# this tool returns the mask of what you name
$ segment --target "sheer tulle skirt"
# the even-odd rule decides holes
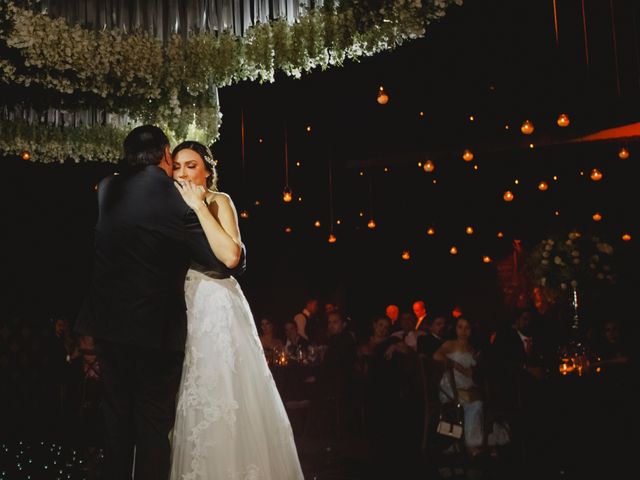
[[[171,480],[209,479],[274,480],[303,479],[290,423],[264,356],[250,308],[236,280],[232,278],[220,280],[212,279],[191,269],[188,274],[185,289],[188,312],[188,332],[183,373],[178,396],[176,419],[172,437],[172,457]]]

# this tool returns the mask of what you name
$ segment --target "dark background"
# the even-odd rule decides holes
[[[477,321],[488,326],[506,315],[494,262],[510,257],[514,238],[529,248],[548,235],[573,229],[596,232],[613,244],[618,262],[618,285],[595,292],[582,292],[585,318],[597,320],[611,314],[623,319],[634,315],[638,229],[636,204],[638,141],[625,143],[632,153],[627,161],[618,159],[619,142],[555,144],[594,131],[640,120],[640,5],[633,1],[615,0],[613,24],[608,1],[586,1],[590,64],[586,64],[580,0],[558,1],[559,45],[554,38],[553,2],[467,1],[428,29],[426,38],[408,43],[391,52],[323,72],[317,71],[298,80],[277,76],[275,84],[240,84],[219,90],[223,121],[220,140],[212,148],[219,161],[220,188],[234,198],[238,211],[246,209],[250,217],[239,221],[248,252],[248,270],[240,281],[256,316],[268,315],[281,322],[295,313],[309,294],[342,304],[359,331],[390,302],[407,311],[417,297],[425,300],[428,311],[450,311],[456,304]],[[63,315],[73,320],[88,281],[95,216],[95,183],[117,168],[112,164],[63,162],[51,166],[5,156],[2,210],[4,243],[2,265],[4,311],[15,318],[36,319]],[[289,184],[301,202],[282,203],[285,181],[284,140],[286,128],[289,148]],[[336,244],[327,243],[330,221],[329,170],[333,184],[332,203]],[[535,124],[534,135],[522,136],[519,126],[527,118]],[[382,106],[375,101],[380,84],[389,93],[389,104]],[[555,124],[560,112],[569,115],[572,125],[562,130]],[[430,158],[437,169],[427,175],[416,163]],[[597,167],[605,174],[597,184],[589,179],[590,170]],[[469,164],[460,159],[464,148],[472,149],[476,158]],[[245,158],[241,158],[241,114],[245,124]],[[517,196],[510,204],[501,199],[507,188]],[[547,193],[536,190],[541,179],[551,184]],[[605,218],[597,224],[590,217],[598,210]],[[365,227],[370,217],[376,218],[376,230]],[[400,259],[403,249],[412,252],[410,261]],[[425,234],[429,225],[437,229],[434,238]],[[622,233],[632,234],[632,242],[621,242]],[[448,253],[452,244],[460,249],[456,257]],[[490,255],[494,263],[482,264],[482,255]],[[464,234],[468,224],[475,228],[474,236]]]

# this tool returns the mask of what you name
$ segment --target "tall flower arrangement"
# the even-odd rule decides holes
[[[615,283],[613,248],[609,243],[594,235],[583,235],[577,232],[571,232],[564,236],[555,235],[541,241],[532,251],[528,263],[535,284],[557,294],[564,290],[602,283]]]

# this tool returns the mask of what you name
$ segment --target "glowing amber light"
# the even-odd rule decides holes
[[[435,168],[435,167],[434,163],[430,160],[427,160],[424,165],[423,168],[425,172],[433,172]]]
[[[499,238],[503,238],[504,236],[503,232],[498,232],[497,237]]]
[[[240,213],[240,217],[244,219],[247,219],[249,216],[249,214],[247,210],[242,210]]]
[[[534,148],[534,144],[532,143],[530,143],[529,146],[530,149],[533,149]]]
[[[321,226],[321,222],[318,220],[317,219],[314,223],[314,225],[317,229],[318,228]]]
[[[364,215],[364,211],[363,213],[362,211],[358,213],[359,217],[363,217]]]
[[[623,237],[621,237],[623,241],[630,241],[632,238],[630,234],[626,233],[621,236]]]
[[[478,165],[474,165],[473,168],[476,172],[478,169]]]
[[[603,175],[597,168],[595,168],[591,171],[590,178],[594,181],[599,181],[602,179]]]
[[[436,184],[437,182],[436,178],[435,180],[434,178],[432,181],[433,184]]]
[[[435,231],[434,228],[431,227],[427,229],[427,234],[431,236],[435,235]]]
[[[30,159],[30,152],[26,150],[21,153],[21,158],[26,161]]]
[[[402,252],[402,256],[401,256],[404,261],[409,260],[411,258],[410,253],[408,250],[406,250]]]
[[[377,96],[377,101],[380,105],[384,105],[388,103],[389,99],[389,98],[382,85],[381,87],[380,85]]]
[[[290,227],[286,227],[285,230],[286,233],[290,233],[292,232],[292,228]]]
[[[546,182],[542,181],[538,184],[538,189],[541,191],[546,191],[548,188],[548,184]]]
[[[376,222],[372,219],[371,218],[367,224],[367,227],[370,229],[372,229],[376,228]]]
[[[94,191],[98,191],[98,184],[97,184],[95,185],[94,186]]]
[[[515,179],[514,182],[515,185],[518,185],[519,184],[519,180],[517,179]]]
[[[450,254],[453,255],[457,255],[458,251],[457,247],[453,246],[450,249]]]
[[[298,202],[302,202],[302,198],[300,195],[298,198]]]
[[[339,218],[336,222],[337,225],[340,225],[341,224],[341,220]]]
[[[262,138],[258,138],[260,139],[258,140],[261,145],[263,143],[263,139]]]
[[[469,121],[473,122],[475,119],[476,118],[472,115],[469,116]]]
[[[528,135],[532,134],[534,130],[534,126],[532,122],[528,120],[526,120],[522,123],[521,128],[521,132],[526,135]]]
[[[511,127],[507,124],[504,126],[505,130],[509,130],[510,128]]]
[[[418,162],[418,167],[422,167],[422,165],[423,167],[422,162]]]
[[[467,150],[464,150],[462,157],[464,161],[469,162],[473,160],[474,156],[474,155],[470,150],[466,149]]]
[[[283,201],[287,203],[292,201],[292,192],[290,188],[288,187],[287,186],[283,192]]]
[[[570,123],[569,117],[565,114],[560,114],[557,120],[557,125],[561,127],[567,127]]]
[[[621,147],[618,153],[618,157],[621,159],[628,159],[630,155],[630,154],[629,150],[624,147]]]
[[[490,257],[485,255],[485,256],[482,257],[483,263],[489,263],[491,262],[491,258]]]
[[[424,115],[425,115],[423,111],[420,111],[419,114],[420,117],[424,117]]]
[[[364,174],[363,170],[362,172],[361,170],[359,173],[360,176],[363,176]]]
[[[469,226],[467,226],[465,232],[466,230],[466,234],[471,235],[475,232],[474,231],[473,227]]]
[[[388,167],[384,167],[384,172],[388,172],[389,170],[389,168]]]
[[[328,238],[328,243],[334,243],[338,240],[337,239],[333,233],[331,233]]]
[[[514,198],[514,194],[510,191],[506,191],[505,193],[504,191],[503,197],[504,201],[509,202],[511,202]]]
[[[313,131],[312,130],[312,128],[310,125],[306,127],[306,131],[309,132]]]
[[[558,179],[559,178],[555,175],[552,177],[554,181],[557,181]]]
[[[601,221],[602,219],[602,215],[598,212],[597,212],[592,215],[592,219],[597,222]]]
[[[260,206],[261,202],[258,200],[257,199],[254,203],[255,206]]]
[[[554,213],[555,216],[559,216],[560,214],[560,213],[557,209]]]
[[[300,161],[296,161],[296,166],[299,167],[301,166],[301,162]]]

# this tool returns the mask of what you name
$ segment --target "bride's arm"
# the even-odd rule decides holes
[[[239,265],[242,255],[242,246],[235,207],[229,196],[224,194],[217,194],[215,201],[209,207],[204,201],[207,191],[187,181],[184,185],[176,185],[184,200],[195,212],[215,256],[224,263],[227,268],[234,269]]]

